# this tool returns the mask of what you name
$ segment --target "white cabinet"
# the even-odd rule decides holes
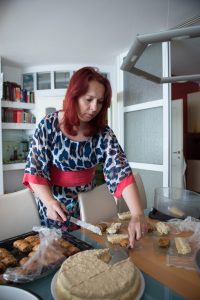
[[[1,150],[2,148],[1,155],[1,167],[2,179],[0,184],[1,186],[1,193],[6,193],[15,191],[23,188],[22,183],[23,170],[25,169],[26,158],[28,153],[30,136],[31,137],[35,128],[35,124],[28,124],[6,123],[2,123],[1,130],[1,145],[2,143]],[[16,187],[13,186],[13,180],[11,179],[14,175],[13,171],[15,171],[15,177]]]
[[[25,109],[30,110],[34,109],[35,104],[33,103],[25,103],[21,102],[7,101],[2,100],[1,103],[1,107],[8,108],[14,108]]]
[[[6,101],[2,100],[1,103],[1,107],[4,108],[9,108],[26,110],[26,111],[34,109],[35,105],[34,103],[27,103],[10,101]],[[6,122],[2,122],[2,129],[6,129],[23,130],[30,130],[35,128],[35,123],[20,123]]]
[[[20,92],[22,92],[21,86],[21,82],[16,82],[20,86],[19,93],[20,95],[18,99],[16,97],[10,101],[8,96],[4,99],[6,94],[4,89],[6,84],[3,84],[3,80],[8,82],[10,72],[7,72],[5,77],[3,73],[1,79],[2,80],[0,95],[1,110],[0,111],[0,150],[1,148],[0,157],[0,194],[5,193],[13,192],[23,188],[22,182],[22,178],[25,166],[26,157],[28,152],[30,138],[32,135],[36,126],[35,122],[35,118],[31,111],[36,107],[34,103],[21,102],[21,101],[26,101],[30,99],[29,96],[24,100]],[[22,72],[21,77],[22,79]]]
[[[2,123],[2,129],[6,129],[21,130],[31,130],[35,128],[35,124],[31,124],[19,123],[20,124],[16,123]]]
[[[1,122],[2,151],[3,165],[3,170],[12,170],[23,169],[25,165],[25,157],[28,151],[28,137],[31,131],[35,129],[36,125],[35,123],[27,123],[5,122]],[[27,103],[10,101],[6,101],[2,100],[1,103],[1,108],[6,109],[14,109],[15,112],[29,112],[36,106],[32,103]],[[26,147],[26,149],[23,148]]]

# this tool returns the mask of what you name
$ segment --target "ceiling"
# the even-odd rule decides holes
[[[35,66],[59,64],[111,65],[116,61],[116,56],[128,50],[132,44],[136,35],[141,34],[156,32],[172,28],[200,14],[200,0],[106,0],[0,0],[0,55],[9,63],[14,63],[23,67],[23,68]]]

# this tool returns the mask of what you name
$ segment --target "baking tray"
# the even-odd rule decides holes
[[[159,211],[155,208],[152,208],[150,212],[149,213],[149,218],[158,220],[162,221],[166,221],[170,220],[175,218],[173,217],[172,217],[163,213]]]
[[[11,238],[0,241],[0,247],[6,248],[8,250],[12,252],[12,254],[19,252],[18,250],[13,248],[13,242],[19,239],[23,239],[28,236],[31,235],[37,235],[38,233],[39,232],[35,232],[31,231],[32,232],[25,233],[21,235],[16,236]],[[81,251],[86,250],[93,249],[93,247],[89,244],[75,237],[69,233],[68,232],[64,232],[63,234],[62,232],[62,237],[66,240],[72,243],[73,245],[78,247]],[[26,255],[22,253],[21,253],[24,257]]]
[[[163,213],[159,211],[155,208],[152,208],[148,215],[149,217],[149,218],[158,220],[163,221],[169,221],[167,220],[176,219],[174,218],[183,220],[187,217],[173,217]],[[196,218],[200,220],[200,217]]]
[[[17,260],[18,261],[24,257],[27,256],[27,253],[23,253],[17,249],[13,247],[13,242],[19,239],[23,239],[28,236],[31,235],[37,235],[38,233],[39,232],[34,232],[33,231],[20,235],[7,239],[0,241],[0,248],[5,248],[13,254]],[[75,237],[66,231],[65,233],[62,233],[62,238],[66,240],[75,246],[81,251],[92,249],[94,247],[84,241],[80,240],[80,239]],[[45,267],[41,274],[40,274],[33,279],[34,280],[44,277],[48,275],[58,269],[62,263],[62,260],[61,262],[52,268],[53,267]],[[9,284],[11,282],[18,282],[19,284],[21,282],[13,280],[9,280]],[[28,280],[26,281],[22,281],[21,283],[26,282],[32,280]]]

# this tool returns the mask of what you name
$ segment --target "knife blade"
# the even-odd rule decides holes
[[[102,235],[101,229],[99,227],[86,222],[75,218],[69,215],[68,217],[67,215],[67,221],[65,222],[69,223],[67,222],[71,222],[81,227],[91,231],[99,235]]]
[[[109,260],[109,265],[113,265],[123,260],[128,259],[129,255],[129,251],[128,247],[119,247],[111,250],[110,248],[110,252],[112,257],[110,261]]]

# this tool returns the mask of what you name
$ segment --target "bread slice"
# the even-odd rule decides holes
[[[191,248],[189,244],[189,243],[186,238],[177,237],[176,236],[175,241],[176,248],[179,254],[181,254],[185,255],[189,253],[191,253]]]
[[[180,208],[176,207],[168,207],[168,211],[175,216],[183,218],[181,217],[184,217],[185,214]]]
[[[128,247],[129,243],[129,239],[128,238],[126,239],[121,240],[119,244],[123,247]]]
[[[113,234],[118,233],[121,227],[121,223],[119,222],[117,223],[112,223],[106,230],[107,233],[109,234]]]
[[[158,246],[162,248],[168,248],[170,245],[170,239],[167,238],[163,238],[163,237],[159,239],[158,242]]]
[[[107,235],[107,240],[112,244],[120,244],[122,240],[128,239],[128,234],[123,233],[121,234],[111,234]]]
[[[127,220],[131,219],[131,212],[130,211],[126,211],[128,212],[118,213],[118,218],[121,220]]]
[[[162,222],[158,222],[157,224],[156,222],[156,226],[155,224],[157,230],[159,234],[163,235],[167,235],[169,233],[170,229],[168,225]]]

